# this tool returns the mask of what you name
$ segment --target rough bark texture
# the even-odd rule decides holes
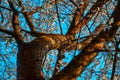
[[[19,46],[19,50],[17,56],[17,64],[18,62],[17,67],[18,65],[17,70],[18,74],[17,76],[18,80],[36,80],[41,79],[39,80],[44,80],[44,79],[41,69],[43,65],[42,66],[45,57],[48,51],[50,51],[52,49],[60,48],[61,45],[63,45],[71,43],[72,42],[68,41],[72,39],[71,35],[69,38],[69,36],[57,35],[44,35],[42,36],[41,36],[35,40],[29,43],[21,43]]]
[[[42,59],[41,61],[40,57],[44,57],[44,55],[45,55],[47,51],[46,52],[46,47],[44,47],[44,51],[42,50],[43,48],[39,46],[44,46],[42,45],[38,46],[38,43],[34,43],[34,42],[32,43],[25,43],[22,45],[21,46],[19,49],[19,51],[17,55],[17,79],[20,80],[37,80],[41,79],[39,80],[44,80],[44,79],[43,75],[41,75]]]
[[[17,80],[45,80],[44,74],[43,73],[41,69],[42,69],[44,60],[46,56],[49,51],[54,49],[63,50],[69,50],[80,49],[82,50],[80,54],[74,57],[70,63],[61,71],[54,75],[50,80],[76,80],[78,76],[79,76],[98,54],[99,50],[102,50],[104,47],[104,42],[107,41],[109,42],[113,37],[118,29],[120,25],[120,19],[118,16],[120,13],[120,0],[119,0],[114,12],[113,13],[111,17],[115,18],[114,19],[114,23],[113,21],[112,26],[110,29],[102,30],[104,26],[105,25],[101,24],[93,31],[97,33],[97,36],[93,37],[90,36],[84,40],[80,42],[77,42],[77,40],[75,40],[75,34],[77,34],[85,24],[89,22],[96,13],[97,12],[97,8],[96,7],[102,8],[102,7],[108,0],[97,0],[97,2],[92,6],[90,10],[86,15],[86,16],[79,21],[82,15],[82,14],[87,6],[88,0],[85,0],[84,6],[83,4],[81,8],[82,11],[79,10],[81,9],[77,9],[78,13],[74,13],[74,17],[71,23],[71,25],[69,29],[68,30],[67,35],[55,34],[48,34],[36,32],[36,30],[31,20],[30,21],[31,14],[35,13],[33,12],[28,12],[28,13],[24,11],[24,7],[20,2],[22,9],[21,13],[24,15],[24,16],[29,27],[31,31],[30,32],[25,30],[23,30],[27,33],[31,34],[31,35],[36,37],[36,39],[28,43],[25,43],[20,31],[20,29],[18,17],[19,13],[14,7],[14,6],[11,1],[8,0],[9,5],[11,9],[12,12],[13,10],[12,21],[12,27],[14,31],[9,31],[5,29],[0,28],[0,31],[8,34],[13,36],[15,38],[18,45],[17,64]],[[62,0],[58,0],[51,2],[52,5],[56,4],[59,2],[64,1]],[[92,17],[87,17],[90,16]]]

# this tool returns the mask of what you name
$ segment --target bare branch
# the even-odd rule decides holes
[[[0,14],[2,18],[0,22],[1,24],[3,22],[4,18],[2,13],[0,9]]]
[[[36,32],[36,29],[34,25],[30,19],[30,16],[34,14],[36,12],[41,10],[41,7],[35,7],[37,8],[29,12],[25,12],[25,10],[24,6],[23,6],[21,1],[19,0],[18,1],[19,4],[22,8],[22,12],[26,20],[31,31],[32,32]],[[58,4],[56,3],[60,2],[64,0],[55,0],[57,1],[53,1],[49,4],[51,5]]]
[[[67,79],[73,80],[71,79],[75,80],[83,71],[92,61],[97,55],[98,54],[98,50],[102,50],[104,47],[104,43],[105,41],[109,41],[110,38],[110,41],[113,37],[114,36],[110,36],[108,35],[112,32],[113,34],[116,33],[116,32],[118,29],[120,25],[120,24],[119,24],[115,22],[120,22],[120,19],[119,19],[114,16],[113,16],[115,20],[115,21],[112,26],[112,28],[111,27],[109,31],[108,29],[104,31],[104,30],[100,32],[100,34],[89,43],[91,44],[89,44],[83,49],[81,53],[74,58],[73,59],[63,70],[56,75],[51,78],[51,80],[58,80],[56,79],[63,80],[69,80]],[[120,1],[118,1],[118,3],[113,13],[113,15],[119,15],[120,7]],[[113,29],[114,27],[115,29],[114,31]]]
[[[12,24],[14,31],[16,35],[16,39],[18,39],[18,41],[23,41],[23,37],[21,36],[19,23],[18,17],[18,13],[13,13],[12,18]]]
[[[23,12],[23,14],[26,20],[31,31],[32,32],[36,32],[36,29],[33,23],[30,19],[30,17],[29,13],[25,12]]]
[[[20,30],[19,21],[18,17],[19,13],[15,8],[13,4],[10,0],[8,0],[9,5],[13,12],[12,17],[12,26],[16,35],[15,37],[18,43],[20,40],[20,42],[23,41],[23,37],[21,35]]]
[[[31,31],[32,32],[36,32],[36,29],[34,25],[30,19],[30,16],[35,12],[33,11],[29,12],[25,12],[25,10],[24,6],[23,6],[21,1],[19,0],[18,1],[19,5],[23,8],[21,9],[26,21],[27,21],[29,27]],[[38,7],[38,9],[39,9],[39,8]]]
[[[92,32],[94,33],[89,36],[79,38],[76,40],[77,39],[73,40],[72,39],[72,44],[70,44],[64,47],[63,50],[75,50],[73,49],[81,50],[90,43],[92,39],[98,35],[102,30],[104,26],[105,25],[101,24]],[[78,43],[77,40],[79,41],[80,40],[84,39],[84,38],[86,39]]]
[[[52,1],[48,4],[52,5],[56,4],[65,0],[55,0],[57,1]]]
[[[30,16],[39,11],[43,8],[41,7],[36,7],[36,8],[28,13],[29,17]],[[49,4],[52,6],[58,3],[58,2],[62,2],[64,0],[54,0],[56,1],[51,1]]]
[[[74,14],[73,17],[70,27],[67,33],[68,35],[69,33],[74,27],[75,26],[79,23],[80,19],[82,16],[84,12],[84,11],[88,4],[88,0],[85,0],[85,3],[81,5],[81,8],[77,8],[77,9]],[[69,0],[71,1],[73,0]]]
[[[56,4],[55,3],[56,7],[56,12],[59,24],[61,34],[63,34],[62,29],[60,18],[58,10],[58,5]],[[57,0],[54,1],[57,3]]]
[[[9,5],[13,12],[18,12],[15,8],[13,4],[10,0],[7,0],[9,4]]]
[[[61,64],[64,57],[64,51],[62,50],[58,50],[57,61],[55,67],[53,76],[57,74],[60,70]]]
[[[116,69],[117,58],[119,57],[117,57],[118,53],[118,49],[119,41],[118,43],[116,39],[116,41],[115,50],[116,48],[115,52],[113,64],[112,72],[111,79],[109,80],[114,80],[114,76]]]
[[[110,1],[108,0],[103,0],[105,1],[99,0],[97,0],[97,1],[91,8],[83,19],[75,25],[71,26],[70,27],[67,34],[71,34],[75,35],[86,23],[90,21],[90,20],[95,14],[98,10],[97,9],[102,7],[107,1]],[[80,19],[79,18],[79,20],[80,20]]]
[[[33,32],[22,29],[20,30],[23,31],[29,34],[34,37],[37,37],[41,35],[45,35],[46,33],[37,32]]]
[[[3,6],[0,6],[0,8],[2,8],[7,10],[12,11],[12,10]]]
[[[29,17],[30,16],[37,12],[41,10],[42,7],[36,7],[36,8],[28,13]]]
[[[78,9],[79,9],[78,5],[72,0],[69,0],[70,2],[74,4],[77,8]]]
[[[54,76],[53,77],[51,80],[57,80],[59,77],[59,80],[69,80],[67,79],[73,80],[71,79],[76,80],[77,77],[81,74],[85,67],[89,65],[89,64],[92,60],[93,59],[94,59],[97,54],[97,52],[93,50],[100,49],[101,47],[102,50],[103,46],[103,40],[102,42],[101,39],[97,39],[97,38],[93,40],[90,44],[86,46],[83,50],[78,56],[74,57],[72,61],[60,72],[56,75]],[[102,45],[100,45],[101,43]],[[100,48],[98,48],[99,46]],[[67,75],[64,75],[65,74]]]
[[[15,35],[13,32],[5,29],[0,28],[0,32],[1,32],[11,35]]]

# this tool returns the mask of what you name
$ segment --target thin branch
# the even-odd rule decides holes
[[[25,20],[26,20],[29,27],[31,31],[32,32],[36,32],[36,29],[33,23],[30,19],[30,15],[26,12],[23,12],[23,14],[25,18]]]
[[[116,48],[115,53],[113,63],[112,72],[111,79],[109,80],[114,80],[114,76],[116,69],[117,57],[118,53],[118,49],[119,41],[118,43],[116,39],[116,41],[115,50]]]
[[[97,0],[97,1],[91,8],[83,19],[75,25],[74,25],[71,27],[69,29],[67,33],[68,34],[70,34],[75,35],[80,29],[81,31],[81,28],[85,25],[85,21],[86,23],[90,21],[91,18],[92,20],[92,18],[96,13],[98,10],[98,8],[100,8],[108,1],[110,0],[101,1],[103,0]]]
[[[41,7],[36,7],[36,8],[28,13],[29,17],[30,16],[39,11],[43,8]]]
[[[95,50],[102,50],[104,47],[104,42],[107,41],[111,40],[115,35],[115,34],[118,29],[120,25],[119,23],[118,25],[118,21],[120,24],[120,19],[118,17],[120,9],[120,0],[119,0],[117,5],[112,15],[115,15],[112,17],[116,20],[115,21],[112,25],[112,28],[104,30],[101,31],[98,36],[93,39],[90,43],[91,44],[89,44],[85,47],[83,48],[85,49],[82,49],[81,53],[78,55],[73,59],[72,60],[65,68],[56,75],[51,78],[50,80],[58,80],[56,79],[63,80],[69,80],[67,79],[72,80],[72,79],[74,80],[80,75],[81,75],[84,70],[92,61],[97,55],[98,53],[99,52]],[[111,35],[113,36],[108,36]],[[114,29],[116,30],[113,30]]]
[[[65,0],[55,0],[57,1],[52,1],[48,4],[54,6],[52,5],[56,4],[60,2],[63,2]]]
[[[13,13],[12,18],[12,24],[14,31],[16,35],[16,38],[18,38],[18,40],[23,41],[23,37],[21,36],[19,23],[18,17],[18,13]]]
[[[61,48],[60,50],[59,48],[58,52],[57,61],[55,67],[53,76],[54,75],[56,75],[60,70],[62,60],[64,55],[61,54],[63,53]],[[60,22],[60,17],[58,9],[58,5],[56,4],[55,4],[56,8],[56,12],[59,24],[61,34],[63,34],[62,29],[61,20]],[[57,3],[57,1],[55,0],[55,3]]]
[[[16,35],[11,31],[1,28],[0,27],[0,32],[7,33],[5,34],[14,35],[12,36]]]
[[[20,30],[19,21],[18,17],[19,13],[15,8],[13,4],[10,0],[8,0],[9,5],[13,12],[12,17],[12,26],[16,35],[15,37],[18,43],[21,42],[23,42],[23,37],[21,35]]]
[[[58,6],[59,5],[55,4],[56,6],[56,11],[59,24],[61,34],[63,34],[62,29],[62,27],[59,14],[57,13],[59,13],[58,10]],[[55,0],[56,4],[58,2]]]
[[[31,31],[32,32],[36,32],[36,29],[33,23],[30,19],[30,16],[34,14],[35,12],[40,11],[42,7],[35,7],[37,8],[29,12],[25,12],[25,10],[24,6],[23,6],[21,1],[19,0],[18,1],[19,4],[22,8],[22,12],[26,20]],[[53,1],[49,4],[52,5],[57,4],[57,3],[62,1],[63,0],[58,0],[56,1],[57,2]]]
[[[7,8],[3,6],[0,6],[0,8],[2,8],[7,10],[12,11],[12,9]]]
[[[81,8],[77,8],[75,12],[74,13],[72,21],[70,25],[70,27],[67,33],[68,35],[69,33],[74,27],[75,26],[79,23],[80,20],[83,15],[84,11],[86,8],[88,4],[88,0],[85,0],[85,3],[81,5]]]
[[[8,62],[7,63],[2,53],[0,53],[0,56],[4,62],[7,67],[9,65],[7,64]]]
[[[35,9],[29,12],[28,13],[29,17],[30,16],[39,11],[43,8],[41,7],[36,7]],[[26,11],[25,10],[24,6],[23,6],[21,1],[19,0],[18,1],[19,4],[22,8],[22,12]]]
[[[102,30],[104,26],[105,25],[102,24],[98,25],[98,26],[93,32],[90,36],[86,36],[76,39],[72,40],[72,44],[69,46],[67,46],[63,49],[68,50],[74,49],[81,50],[90,43],[92,39],[96,37]],[[83,40],[82,39],[84,40],[80,42],[79,43],[75,41]]]
[[[1,10],[0,9],[0,14],[2,18],[2,20],[0,22],[1,24],[3,22],[4,18]]]
[[[29,17],[30,16],[37,12],[41,10],[42,7],[36,7],[36,8],[28,13]],[[19,5],[22,7],[22,11],[23,13],[25,9],[24,6],[23,6],[21,1],[19,0],[18,1]]]
[[[79,9],[78,5],[72,0],[69,0],[70,2],[74,4],[74,6],[78,7],[76,8]]]
[[[9,4],[9,5],[13,12],[18,12],[15,8],[13,4],[10,0],[7,0]]]
[[[26,22],[27,22],[29,27],[31,31],[32,32],[36,32],[36,29],[33,23],[30,19],[30,17],[32,13],[33,12],[25,12],[25,10],[24,6],[23,6],[21,1],[19,0],[18,1],[19,5],[23,8],[21,10],[25,18]]]
[[[102,9],[102,5],[99,11],[98,9],[98,12],[95,17],[92,24],[91,24],[90,28],[93,26],[98,16]]]
[[[37,37],[41,35],[45,35],[46,33],[37,32],[33,32],[22,29],[20,30],[23,31],[29,34],[34,37]]]
[[[62,49],[60,50],[58,50],[57,61],[55,67],[53,76],[57,74],[60,70],[61,64],[64,57],[64,54]]]

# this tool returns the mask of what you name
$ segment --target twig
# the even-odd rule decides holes
[[[53,76],[57,74],[60,70],[61,64],[64,57],[63,52],[62,50],[58,50],[57,60],[56,63],[54,71]]]
[[[18,17],[19,13],[15,8],[13,4],[10,0],[7,0],[9,4],[9,5],[13,12],[12,17],[12,26],[16,35],[15,36],[16,40],[18,43],[23,42],[23,38],[20,32],[19,20]]]
[[[31,31],[31,32],[35,32],[36,30],[35,26],[34,25],[30,19],[30,17],[32,13],[30,12],[26,12],[24,6],[23,6],[21,1],[19,0],[18,1],[19,5],[22,7],[21,12],[22,10],[22,14],[23,14],[28,25]]]
[[[0,8],[7,9],[5,10],[14,11],[11,9],[7,8],[3,6],[0,6]]]
[[[12,36],[16,35],[11,31],[1,28],[0,27],[0,32],[7,33],[5,34],[14,35]]]
[[[58,13],[58,6],[59,5],[55,4],[56,8],[56,11],[59,24],[61,34],[63,34],[62,29],[60,18],[59,14]],[[56,4],[58,2],[55,0]]]
[[[78,5],[72,0],[69,0],[70,2],[74,4],[77,8],[78,9],[79,9]]]
[[[112,71],[111,78],[110,80],[114,80],[114,76],[116,69],[117,57],[118,53],[118,49],[119,41],[118,43],[116,39],[115,51],[115,53],[114,58]]]

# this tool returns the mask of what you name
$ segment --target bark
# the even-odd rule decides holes
[[[77,78],[84,70],[92,61],[97,55],[99,50],[102,50],[104,47],[104,42],[107,41],[111,41],[114,36],[120,25],[119,22],[120,24],[120,18],[119,18],[115,15],[119,15],[120,9],[120,1],[118,1],[118,3],[112,15],[113,18],[115,19],[112,25],[112,28],[101,31],[99,35],[94,39],[90,42],[90,44],[85,47],[80,54],[73,59],[63,70],[56,75],[55,75],[50,79],[53,80],[76,80]]]
[[[31,14],[35,13],[34,12],[30,13],[26,13],[23,9],[23,13],[30,29],[31,31],[27,33],[29,33],[37,37],[36,39],[28,43],[24,43],[24,40],[21,34],[20,29],[18,17],[19,14],[14,7],[12,3],[8,0],[11,10],[13,11],[12,22],[14,32],[4,29],[0,28],[0,31],[14,36],[18,44],[18,48],[17,61],[17,80],[45,80],[44,75],[42,71],[43,63],[46,56],[49,51],[55,49],[62,50],[60,49],[65,50],[82,49],[82,51],[79,55],[75,56],[71,62],[61,71],[53,76],[51,79],[52,80],[76,80],[77,78],[92,61],[97,55],[99,50],[102,50],[104,47],[104,42],[112,40],[113,37],[118,29],[120,25],[120,18],[116,15],[119,15],[120,7],[120,1],[118,1],[118,4],[115,9],[112,16],[114,19],[114,23],[112,24],[112,28],[105,30],[107,31],[102,30],[103,28],[103,26],[95,30],[95,31],[100,34],[96,37],[89,37],[85,40],[79,43],[75,40],[74,35],[79,31],[80,31],[83,26],[92,19],[92,18],[97,11],[97,7],[101,8],[108,0],[100,1],[102,0],[97,0],[96,5],[95,3],[88,14],[80,21],[79,21],[82,15],[81,12],[83,13],[85,8],[86,8],[88,0],[86,0],[85,7],[83,4],[82,9],[83,10],[78,12],[80,13],[74,15],[75,17],[73,20],[71,25],[67,33],[67,35],[53,34],[42,34],[36,33],[36,31],[35,27],[30,19]],[[54,1],[50,3],[53,4],[53,5],[59,2],[64,0],[57,0],[57,2]],[[91,15],[93,16],[91,17],[87,17]],[[93,13],[92,11],[93,9]]]
[[[17,55],[18,63],[17,61],[18,65],[18,74],[18,80],[36,80],[41,79],[39,80],[44,80],[43,75],[40,74],[42,73],[41,71],[43,59],[49,50],[56,49],[60,49],[61,47],[68,46],[71,44],[74,39],[75,38],[69,35],[65,36],[61,35],[54,35],[50,34],[52,35],[45,35],[41,36],[35,40],[29,43],[25,43],[20,46],[19,48],[18,57]],[[103,36],[103,30],[98,37],[92,40],[92,42],[84,48],[82,52],[71,61],[70,64],[59,73],[51,78],[51,80],[76,80],[76,79],[84,70],[96,56],[98,52],[98,50],[102,50],[104,46],[104,42],[108,36],[108,35]],[[108,34],[107,32],[106,34]]]
[[[69,29],[68,30],[67,34],[69,34],[74,35],[80,31],[83,26],[84,28],[84,24],[85,26],[93,17],[97,12],[99,12],[98,8],[101,9],[104,4],[110,0],[103,0],[105,1],[101,0],[97,0],[97,1],[91,8],[84,18],[82,20],[78,19],[81,18],[82,17],[78,15],[81,14],[81,10],[80,8],[80,13],[75,16],[75,19],[74,17],[71,25]],[[85,5],[83,5],[83,7],[87,6]],[[75,20],[77,23],[77,24],[74,22]],[[85,2],[86,2],[86,1],[85,0]],[[83,9],[84,9],[85,8],[83,8]],[[82,12],[83,12],[83,11],[82,10]],[[79,17],[79,18],[78,18],[78,17]]]
[[[41,45],[38,47],[36,43],[34,42],[30,43],[24,43],[20,45],[19,50],[17,56],[17,80],[40,80],[38,79],[43,80],[44,80],[43,76],[41,74],[40,76],[41,70],[40,66],[41,62],[40,57],[43,57],[45,53],[44,50],[42,53],[42,48],[40,47]]]
[[[48,51],[55,49],[64,49],[66,46],[66,50],[68,45],[69,47],[72,43],[74,46],[77,42],[75,41],[74,40],[75,40],[73,36],[69,35],[65,35],[64,37],[64,35],[54,34],[45,34],[43,35],[42,35],[36,39],[29,43],[23,43],[19,44],[19,50],[17,56],[17,79],[20,80],[35,80],[39,79],[44,80],[41,69],[43,65],[44,57],[45,59],[47,52],[48,54]],[[79,44],[79,45],[78,48],[80,49],[83,47],[79,47],[80,46],[85,45],[85,41],[81,44]],[[88,42],[90,41],[86,41],[86,44],[90,43]],[[73,41],[75,42],[73,44]],[[70,50],[70,47],[69,48]],[[72,47],[71,48],[72,50]],[[73,48],[74,50],[74,47]]]
[[[74,57],[72,61],[66,66],[68,67],[66,67],[59,73],[51,78],[51,80],[76,80],[79,75],[83,72],[87,65],[88,66],[91,62],[95,57],[96,57],[98,53],[97,50],[101,50],[104,46],[104,39],[100,38],[96,38],[90,43],[92,44],[87,45],[78,56]]]
[[[55,35],[44,35],[39,37],[33,41],[29,43],[21,43],[19,46],[19,50],[17,56],[17,79],[20,80],[44,80],[44,78],[41,68],[43,67],[43,63],[44,59],[46,56],[47,52],[51,50],[51,49],[60,48],[60,46],[67,43],[68,45],[69,41],[66,40],[70,40],[69,39],[71,40],[72,38],[71,36]],[[61,42],[65,42],[62,44]],[[66,42],[63,41],[68,41]]]

